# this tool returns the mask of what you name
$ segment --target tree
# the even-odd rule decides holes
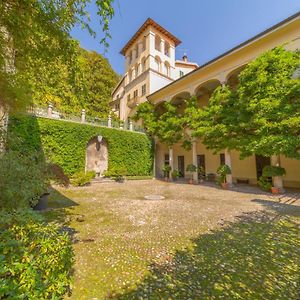
[[[1,13],[0,20],[0,106],[8,105],[10,110],[19,108],[27,104],[31,99],[31,87],[26,74],[30,66],[30,60],[34,59],[50,63],[60,56],[65,61],[70,62],[75,59],[74,50],[76,45],[70,38],[69,32],[74,26],[78,24],[87,29],[89,33],[95,36],[95,33],[89,25],[89,17],[86,8],[90,1],[82,0],[67,1],[65,0],[45,0],[41,1],[37,0],[27,0],[23,1],[15,0],[6,0],[0,2],[0,9]],[[100,23],[104,32],[104,36],[101,42],[107,46],[107,40],[109,37],[109,22],[114,13],[112,6],[113,0],[97,0],[98,14]]]
[[[226,148],[239,150],[242,158],[255,154],[269,156],[282,154],[287,157],[300,159],[300,79],[292,79],[293,72],[300,64],[300,53],[284,50],[281,46],[263,54],[248,64],[239,76],[239,84],[236,91],[232,91],[227,87],[219,87],[214,92],[207,107],[197,112],[197,117],[191,121],[196,136],[201,137],[204,144],[216,151]]]

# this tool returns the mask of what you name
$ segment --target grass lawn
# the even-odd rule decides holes
[[[268,195],[250,187],[236,188],[230,192],[207,186],[167,183],[154,180],[141,181],[128,181],[123,184],[111,183],[99,184],[88,187],[66,189],[58,188],[51,194],[50,205],[54,209],[46,213],[48,218],[56,220],[64,224],[74,240],[76,259],[72,292],[68,299],[290,299],[300,299],[300,229],[300,194],[288,194],[282,197]],[[157,194],[164,196],[164,200],[145,200],[144,195]]]

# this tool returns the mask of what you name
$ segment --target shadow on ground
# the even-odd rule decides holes
[[[273,218],[278,215],[264,212],[247,213],[239,217],[237,222],[225,224],[222,229],[200,236],[193,240],[194,248],[183,251],[177,251],[173,257],[167,257],[164,263],[156,264],[149,265],[149,273],[135,289],[130,291],[126,290],[120,294],[109,296],[114,299],[255,299],[286,299],[293,300],[300,299],[300,271],[300,244],[299,225],[289,217]]]

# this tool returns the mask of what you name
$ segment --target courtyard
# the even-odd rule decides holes
[[[218,188],[214,185],[191,185],[183,183],[169,183],[157,180],[131,180],[124,183],[100,183],[80,188],[71,187],[67,189],[56,187],[52,193],[49,202],[50,210],[44,213],[49,220],[61,223],[72,238],[75,253],[74,280],[68,299],[298,299],[299,295],[297,288],[299,281],[300,241],[299,229],[300,219],[300,193],[289,192],[281,196],[273,196],[254,187],[242,185],[227,191]],[[165,198],[161,200],[145,200],[146,195],[160,195]]]

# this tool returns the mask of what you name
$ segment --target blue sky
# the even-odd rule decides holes
[[[124,71],[124,57],[118,53],[139,27],[148,17],[152,18],[182,41],[176,50],[176,57],[180,59],[186,50],[190,61],[194,61],[201,65],[206,62],[286,18],[300,10],[300,0],[187,0],[183,1],[175,0],[114,0],[115,15],[111,23],[110,30],[112,37],[108,51],[106,55],[115,71],[122,75]],[[103,48],[99,43],[101,32],[94,5],[90,5],[89,10],[92,19],[91,24],[93,28],[99,35],[95,40],[86,32],[76,27],[72,32],[72,36],[80,41],[82,47],[103,54]]]

